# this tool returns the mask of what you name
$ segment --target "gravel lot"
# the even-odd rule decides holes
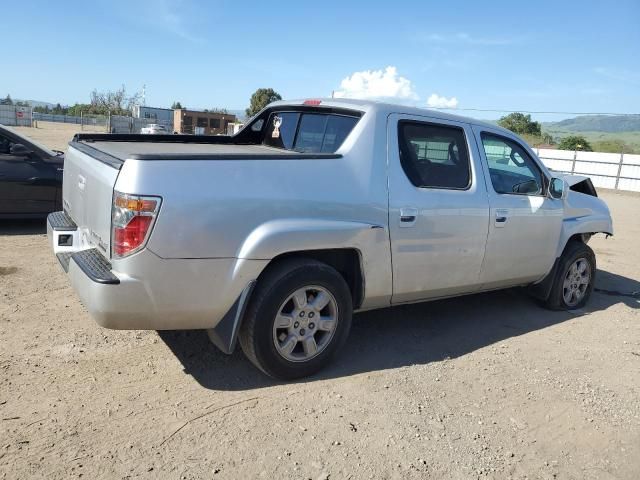
[[[42,222],[0,223],[0,478],[325,478],[574,478],[579,479],[640,478],[640,225],[638,196],[604,193],[614,215],[616,237],[591,239],[599,261],[597,288],[586,310],[572,313],[544,311],[520,291],[513,290],[358,314],[345,352],[319,376],[291,384],[275,383],[253,368],[239,351],[229,357],[215,350],[203,332],[120,332],[101,329],[87,315],[49,249]]]

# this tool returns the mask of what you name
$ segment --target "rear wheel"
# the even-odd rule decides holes
[[[289,380],[310,375],[321,369],[328,363],[345,341],[350,330],[352,311],[352,302],[349,289],[343,277],[331,266],[309,259],[289,259],[274,266],[261,277],[248,307],[239,336],[241,346],[247,357],[259,368],[272,377]]]
[[[594,287],[596,268],[596,259],[593,250],[582,242],[571,242],[566,247],[558,266],[549,297],[545,303],[546,307],[556,310],[569,310],[581,308],[587,303]]]

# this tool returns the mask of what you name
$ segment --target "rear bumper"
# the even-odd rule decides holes
[[[268,261],[260,260],[240,260],[231,258],[213,259],[163,259],[146,249],[124,259],[119,259],[109,263],[97,249],[76,250],[75,245],[60,247],[60,235],[70,234],[77,236],[77,231],[59,229],[54,217],[49,216],[47,230],[52,247],[62,266],[67,272],[72,286],[91,315],[100,326],[113,329],[141,329],[162,330],[215,328],[232,307],[250,282],[256,279]]]

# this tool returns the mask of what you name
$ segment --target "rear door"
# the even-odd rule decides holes
[[[553,264],[563,220],[563,201],[547,197],[549,176],[527,146],[514,137],[506,136],[504,132],[485,127],[473,126],[483,161],[486,166],[486,180],[491,211],[486,255],[482,271],[483,288],[499,288],[536,281],[546,274]]]
[[[394,114],[388,120],[389,211],[393,272],[393,304],[472,292],[480,287],[480,272],[486,245],[489,217],[489,207],[482,168],[471,128],[468,124],[425,117]]]

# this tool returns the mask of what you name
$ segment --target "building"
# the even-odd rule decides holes
[[[167,126],[172,125],[174,120],[174,114],[172,109],[160,108],[137,105],[134,105],[132,114],[134,118],[139,118],[147,120],[149,124],[155,123]]]
[[[242,122],[232,122],[228,124],[227,129],[227,135],[234,135],[238,133],[244,126],[245,124]]]
[[[213,135],[226,134],[228,129],[228,125],[236,122],[236,116],[232,114],[189,110],[185,109],[176,109],[174,112],[173,123],[175,132],[186,134]]]

